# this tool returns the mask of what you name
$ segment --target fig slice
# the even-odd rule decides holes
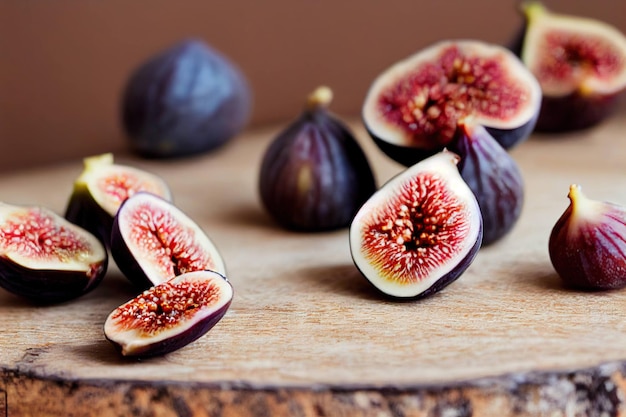
[[[101,239],[107,248],[109,247],[114,216],[124,200],[138,191],[145,191],[150,192],[170,201],[172,197],[169,187],[162,178],[154,174],[138,168],[114,163],[113,153],[105,153],[89,157],[84,159],[84,169],[74,183],[73,190],[66,208],[65,217],[72,222],[86,229]]]
[[[37,302],[50,303],[65,301],[78,297],[90,291],[100,283],[107,271],[108,259],[106,250],[100,241],[90,233],[47,208],[35,206],[22,206],[0,203],[0,286],[17,295]]]
[[[143,289],[159,284],[184,273],[199,270],[212,270],[223,275],[226,274],[224,262],[215,245],[199,225],[186,215],[183,211],[164,199],[148,192],[141,191],[136,193],[123,202],[114,219],[111,241],[111,254],[121,272],[139,287]]]
[[[551,132],[562,132],[583,129],[596,125],[613,113],[617,106],[619,97],[626,89],[626,37],[616,28],[604,22],[594,19],[551,12],[539,2],[522,3],[522,10],[526,18],[524,35],[521,44],[521,58],[524,63],[537,78],[541,86],[543,95],[543,103],[536,127],[536,131]]]
[[[541,101],[541,89],[536,79],[515,55],[504,47],[475,40],[450,40],[436,43],[395,64],[381,73],[373,82],[363,104],[362,117],[367,130],[381,150],[394,160],[408,166],[442,150],[452,142],[457,134],[459,123],[467,118],[471,118],[475,124],[484,126],[505,149],[509,149],[527,138],[534,128]]]
[[[277,223],[288,229],[302,231],[321,231],[347,227],[358,209],[376,189],[375,179],[368,161],[352,131],[336,116],[327,110],[332,98],[332,89],[321,85],[309,97],[307,106],[300,116],[275,138],[264,154],[259,175],[259,191],[264,207]]]
[[[524,183],[522,174],[515,160],[497,142],[487,131],[483,126],[463,123],[460,126],[460,133],[453,143],[450,149],[461,157],[458,166],[462,177],[476,196],[483,219],[483,246],[491,244],[506,236],[512,229],[521,215],[524,201]]]
[[[457,167],[460,157],[454,153],[444,150],[406,169],[383,185],[361,208],[351,224],[349,238],[353,261],[365,278],[384,294],[399,298],[422,298],[437,292],[456,280],[469,267],[481,246],[482,238],[482,218],[478,203],[472,191],[461,177]]]
[[[203,336],[220,321],[227,311],[233,298],[233,289],[228,280],[216,272],[207,270],[189,272],[152,287],[112,311],[107,318],[104,325],[104,335],[120,352],[123,356],[142,357],[149,357],[167,354],[183,347]]]
[[[569,191],[570,204],[554,225],[549,238],[549,254],[553,266],[564,283],[571,287],[588,290],[608,290],[626,287],[626,207],[615,203],[592,200],[583,194],[581,187],[576,184],[571,184]]]

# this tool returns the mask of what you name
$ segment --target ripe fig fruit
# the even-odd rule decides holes
[[[526,19],[520,51],[522,61],[537,78],[542,88],[543,102],[536,126],[536,131],[549,132],[562,132],[584,129],[596,125],[613,113],[617,106],[619,97],[626,89],[626,37],[617,29],[603,22],[593,19],[554,13],[546,9],[540,2],[522,2],[522,9]]]
[[[111,255],[122,273],[140,288],[145,289],[187,272],[209,269],[225,275],[225,265],[215,245],[197,224],[172,203],[148,192],[138,192],[123,202],[114,219],[111,240]]]
[[[101,239],[107,248],[110,244],[111,232],[114,217],[122,202],[127,198],[137,192],[144,191],[150,192],[168,200],[172,199],[171,191],[163,179],[156,175],[134,167],[114,163],[112,153],[107,153],[84,158],[84,170],[74,182],[73,190],[66,209],[65,217],[72,222],[86,229]]]
[[[241,70],[228,58],[199,39],[187,39],[153,56],[134,71],[128,81],[122,97],[122,122],[132,149],[141,155],[147,157],[166,158],[188,156],[210,151],[226,143],[243,129],[249,120],[252,104],[250,87]]]
[[[524,184],[521,172],[516,162],[507,152],[487,131],[483,126],[460,123],[459,128],[459,135],[451,145],[450,149],[461,157],[458,166],[462,177],[476,196],[483,219],[483,246],[488,245],[500,239],[509,233],[521,215],[524,198]]]
[[[614,203],[591,200],[583,194],[580,186],[572,184],[569,191],[570,204],[553,227],[549,239],[549,255],[553,266],[564,283],[569,286],[587,290],[606,290],[626,287],[626,207]]]
[[[213,271],[206,270],[185,273],[170,280],[152,287],[112,311],[107,318],[104,325],[104,335],[124,356],[141,357],[149,357],[167,354],[183,347],[203,336],[220,321],[227,311],[233,298],[233,289],[225,277]]]
[[[106,272],[108,264],[107,252],[101,242],[89,232],[73,224],[49,209],[35,206],[20,206],[0,203],[0,286],[17,295],[37,302],[50,303],[65,301],[78,297],[90,291],[100,283]]]
[[[533,130],[541,103],[541,89],[536,79],[515,55],[506,48],[474,40],[440,41],[393,65],[377,77],[368,91],[362,110],[362,118],[368,131],[382,151],[396,161],[408,166],[440,151],[451,143],[457,134],[459,123],[470,117],[474,124],[484,126],[495,139],[507,150],[527,138]]]
[[[319,87],[310,95],[307,106],[301,115],[276,137],[264,154],[260,170],[259,183],[260,197],[265,208],[277,223],[288,229],[304,231],[319,231],[347,227],[360,206],[376,189],[376,183],[369,163],[354,135],[338,118],[326,110],[332,98],[332,91],[327,87]]]
[[[408,168],[388,181],[364,204],[356,215],[350,227],[350,247],[353,261],[364,277],[383,293],[397,298],[422,298],[437,292],[456,280],[471,264],[481,246],[482,238],[482,218],[478,203],[473,193],[462,178],[457,167],[459,156],[449,151],[442,151]]]

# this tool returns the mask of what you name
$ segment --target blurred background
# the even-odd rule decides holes
[[[0,1],[0,171],[74,159],[101,152],[125,150],[126,144],[119,120],[120,94],[131,71],[150,56],[184,38],[198,37],[220,50],[240,66],[250,82],[254,95],[254,108],[250,128],[285,121],[299,114],[306,95],[319,84],[329,85],[336,94],[331,110],[346,118],[358,118],[362,101],[373,78],[391,64],[438,40],[458,38],[473,38],[495,43],[507,43],[519,29],[522,21],[515,1],[474,0],[462,1],[387,0],[383,1],[329,0],[306,1],[284,0],[245,1],[157,0],[146,2],[76,0],[42,1]],[[555,11],[601,19],[626,32],[626,0],[545,0],[546,6]]]

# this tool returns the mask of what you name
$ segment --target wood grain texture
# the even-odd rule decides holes
[[[626,346],[626,291],[584,293],[564,289],[551,266],[547,250],[548,233],[568,204],[566,196],[570,183],[580,183],[588,197],[626,204],[626,139],[626,117],[618,116],[594,130],[555,138],[536,135],[512,151],[524,174],[527,192],[523,215],[510,236],[482,250],[462,278],[435,296],[416,302],[395,302],[382,298],[359,274],[350,258],[346,230],[313,234],[287,232],[276,227],[261,208],[256,191],[257,174],[263,151],[280,126],[251,131],[217,153],[189,159],[165,162],[138,160],[129,155],[117,155],[117,160],[160,174],[172,187],[176,204],[203,227],[222,252],[235,293],[232,307],[221,322],[202,339],[165,357],[139,361],[120,358],[103,336],[102,326],[109,311],[133,296],[133,288],[112,263],[108,276],[92,293],[74,301],[46,307],[32,305],[6,292],[0,291],[0,411],[4,391],[9,415],[233,415],[252,416],[391,415],[395,416],[536,415],[577,416],[624,415]],[[70,163],[14,172],[0,177],[0,199],[13,204],[41,204],[63,213],[75,177],[81,172],[81,160]],[[352,123],[381,183],[402,169],[375,149],[359,123]]]

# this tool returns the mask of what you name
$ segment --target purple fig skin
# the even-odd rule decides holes
[[[196,271],[191,274],[211,274],[220,278],[229,288],[230,297],[225,303],[205,317],[195,323],[190,327],[178,333],[175,332],[167,338],[142,345],[133,347],[125,347],[121,341],[117,340],[113,326],[109,327],[105,324],[104,334],[106,339],[110,342],[119,353],[126,357],[143,358],[148,358],[165,355],[180,349],[199,339],[215,326],[226,314],[232,302],[233,293],[232,286],[226,277],[213,271]],[[186,278],[182,275],[176,278],[177,282]],[[133,302],[144,295],[140,294],[134,299],[128,302]],[[115,314],[115,310],[111,314]]]
[[[522,212],[524,200],[524,184],[521,172],[515,161],[482,126],[462,125],[460,131],[460,135],[450,149],[461,157],[459,168],[461,175],[475,195],[480,207],[483,219],[483,245],[487,246],[499,240],[509,233],[517,222]]]
[[[108,257],[103,258],[101,262],[91,265],[89,272],[79,271],[45,270],[32,269],[16,263],[5,257],[0,257],[0,286],[13,294],[40,304],[49,304],[67,301],[83,296],[98,286],[104,277],[108,267]]]
[[[141,156],[152,158],[166,158],[183,157],[211,151],[223,145],[245,128],[251,115],[252,96],[248,82],[239,68],[228,58],[199,39],[187,39],[161,52],[144,63],[132,73],[125,88],[122,99],[122,123],[132,149]]]
[[[626,287],[626,210],[623,206],[612,203],[590,200],[583,194],[579,186],[574,184],[569,189],[570,204],[554,225],[549,238],[549,254],[553,266],[565,285],[577,289],[592,291],[618,289]]]
[[[583,95],[578,92],[576,92],[564,97],[557,97],[543,96],[542,110],[538,119],[536,127],[536,132],[551,133],[564,133],[588,129],[596,126],[616,112],[621,96],[621,92],[609,95]]]
[[[361,207],[350,226],[350,251],[356,267],[369,282],[386,297],[395,300],[419,300],[437,293],[458,279],[474,260],[481,246],[483,235],[482,217],[475,196],[461,177],[457,167],[459,156],[449,151],[443,151],[412,166],[387,182]]]
[[[87,230],[99,239],[106,248],[110,247],[111,232],[113,225],[113,217],[108,213],[97,203],[86,189],[81,190],[76,190],[72,193],[68,202],[64,216],[67,220]]]
[[[397,63],[378,76],[369,89],[362,110],[362,118],[367,131],[381,151],[397,162],[408,167],[449,147],[458,133],[464,120],[475,119],[475,123],[483,126],[504,149],[511,149],[526,140],[535,128],[541,106],[541,89],[535,77],[509,49],[479,41],[466,40],[441,41]]]
[[[279,225],[290,230],[306,232],[325,231],[347,227],[358,209],[377,188],[373,173],[365,154],[348,127],[326,109],[331,97],[329,89],[322,87],[312,94],[308,108],[270,144],[263,157],[259,178],[259,189],[261,200],[265,209]]]

